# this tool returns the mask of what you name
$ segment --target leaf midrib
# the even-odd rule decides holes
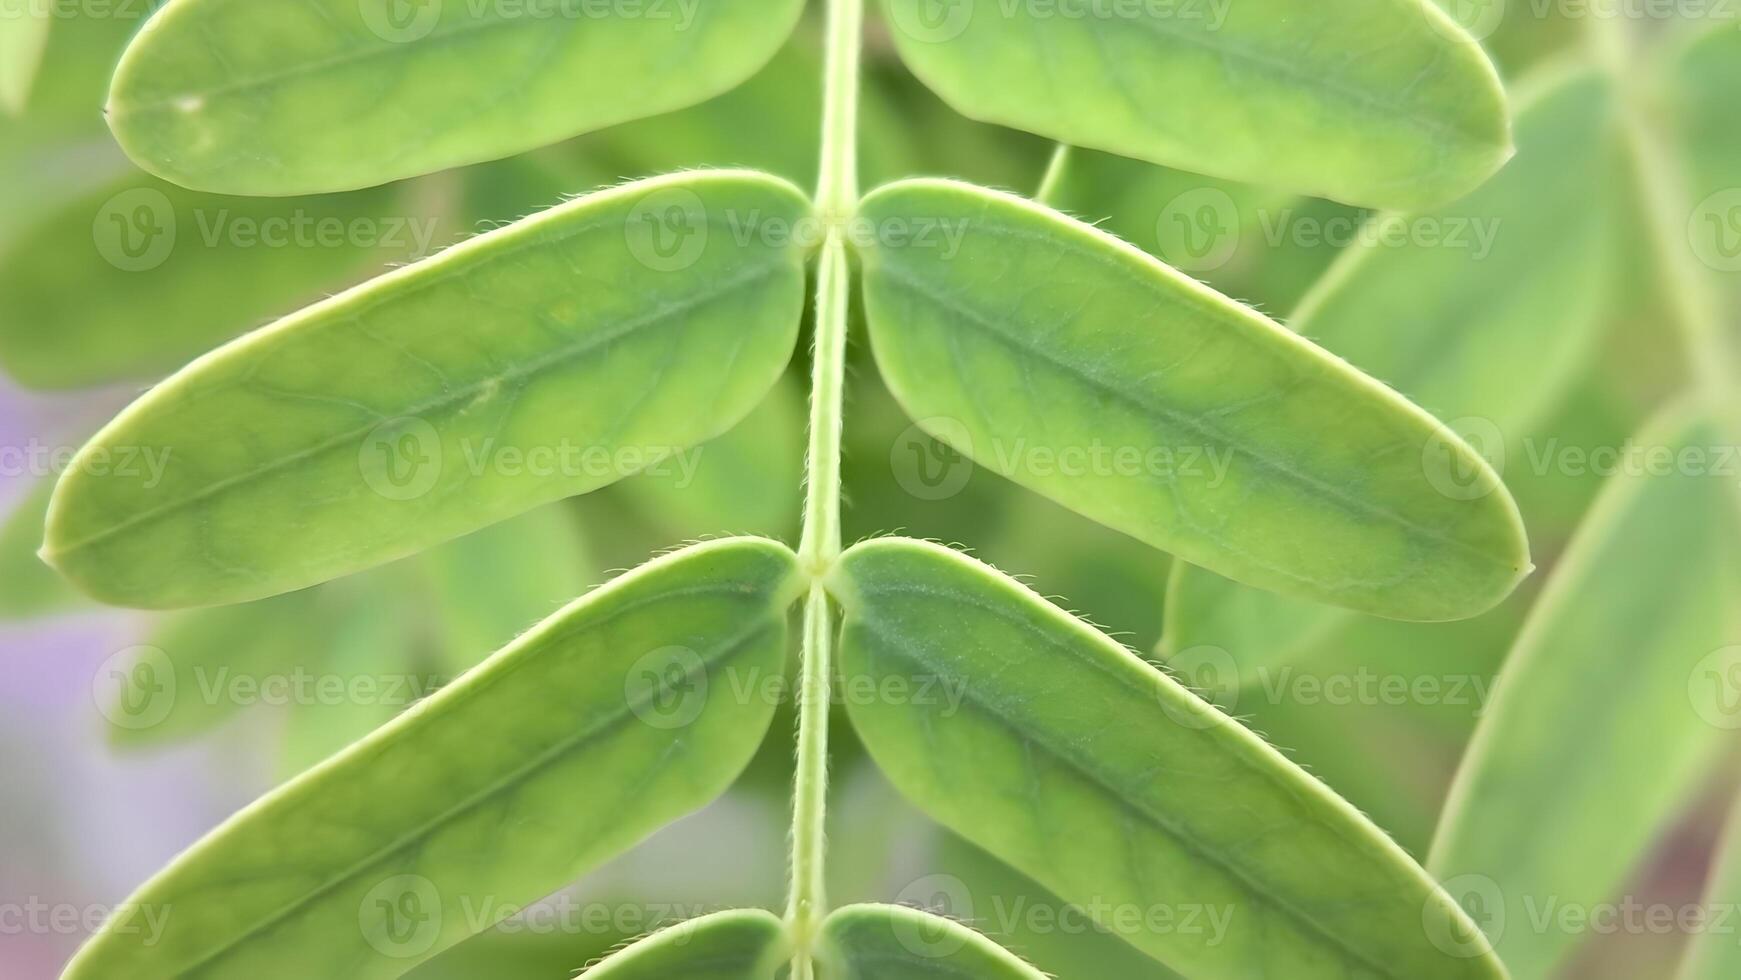
[[[1354,498],[1340,488],[1298,470],[1283,461],[1258,452],[1233,437],[1165,405],[1152,404],[1139,393],[1099,378],[1078,366],[999,328],[999,324],[949,295],[930,287],[922,276],[905,270],[899,263],[882,263],[877,269],[945,311],[957,315],[983,335],[1030,356],[1143,413],[1157,415],[1200,438],[1229,447],[1281,479],[1323,497],[1353,516],[1380,519],[1415,537],[1444,546],[1490,564],[1509,569],[1512,563],[1386,508]],[[1046,241],[1070,247],[1076,253],[1099,264],[1106,264],[1104,257],[1087,252],[1076,243],[1059,238]],[[978,229],[985,233],[1010,237],[1034,238],[992,224]],[[960,378],[962,390],[971,390],[970,379]],[[1169,303],[1178,303],[1176,297],[1165,297]],[[1122,267],[1119,271],[1134,280]]]
[[[1380,976],[1409,980],[1370,959],[1291,902],[1262,887],[1245,869],[1229,860],[1160,813],[1124,795],[1095,768],[1082,762],[1077,755],[1060,749],[1054,742],[1022,728],[1001,706],[982,697],[979,684],[967,684],[967,698],[1020,741],[1038,746],[1065,768],[1080,775],[1105,792],[1110,799],[1240,883],[1257,900],[1297,922],[1354,962],[1373,970]],[[1100,673],[1107,673],[1105,665],[1083,656],[1079,650],[1038,627],[967,593],[907,584],[881,584],[869,586],[859,584],[863,596],[888,595],[921,596],[956,606],[966,605],[992,615],[1040,638],[1043,642]],[[920,656],[906,633],[879,623],[875,617],[860,615],[859,622],[890,642],[881,651],[934,673],[966,679],[946,665]]]
[[[469,403],[485,390],[515,384],[571,362],[647,327],[667,324],[704,305],[769,280],[780,270],[782,255],[765,265],[747,265],[746,270],[708,291],[701,291],[646,315],[627,319],[607,329],[587,331],[577,342],[562,346],[524,365],[484,377],[435,398],[393,412],[345,430],[309,446],[204,487],[198,491],[132,515],[126,519],[54,549],[55,555],[70,555],[137,526],[188,509],[234,487],[243,485],[343,446],[377,428],[385,419],[442,414],[457,405]]]
[[[190,964],[179,968],[180,975],[191,974],[228,954],[237,947],[298,913],[386,858],[408,848],[499,795],[534,778],[540,772],[583,747],[612,733],[656,695],[650,689],[637,698],[624,698],[615,711],[600,718],[596,724],[567,736],[514,770],[358,860],[351,865]],[[576,633],[591,630],[645,606],[691,595],[727,594],[738,598],[742,593],[736,583],[665,591],[627,603],[577,630],[548,638],[555,645]],[[697,670],[707,672],[718,663],[731,659],[769,629],[771,623],[756,620],[748,628],[733,634],[685,673],[686,680],[695,677]]]

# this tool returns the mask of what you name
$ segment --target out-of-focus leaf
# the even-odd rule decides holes
[[[587,980],[668,980],[679,977],[689,980],[771,980],[790,955],[790,941],[783,921],[762,910],[735,910],[713,914],[662,930],[604,959],[581,974]]]
[[[46,47],[52,23],[51,11],[45,0],[0,0],[0,111],[21,114],[27,102]]]
[[[289,705],[279,757],[280,774],[286,778],[298,775],[376,729],[435,690],[441,678],[406,654],[413,648],[409,630],[419,610],[410,595],[376,587],[365,594],[375,601],[346,609],[347,614],[323,630],[324,649],[307,652],[308,680],[301,695]]]
[[[242,601],[300,588],[402,557],[557,499],[606,486],[674,450],[700,443],[728,428],[761,400],[791,359],[804,299],[805,253],[799,242],[764,234],[761,222],[795,224],[809,213],[809,202],[789,184],[765,175],[721,170],[646,181],[595,194],[471,241],[320,303],[206,356],[137,401],[82,449],[51,503],[44,556],[84,590],[111,603],[155,608]],[[167,463],[155,479],[95,467],[97,459],[128,447],[149,448]]]
[[[0,619],[26,619],[88,606],[90,602],[74,590],[36,555],[53,485],[46,484],[33,490],[0,523],[0,582],[6,583],[0,590]]]
[[[1729,930],[1709,929],[1698,931],[1691,939],[1675,980],[1728,980],[1741,975],[1741,944],[1737,944]],[[1730,915],[1741,905],[1741,807],[1733,807],[1707,883],[1703,908],[1708,911],[1727,910]]]
[[[1070,169],[1053,204],[1060,210],[1086,219],[1226,294],[1276,314],[1288,312],[1337,255],[1354,240],[1367,212],[1335,203],[1167,168],[1113,155],[1080,150],[1073,153]]]
[[[1030,201],[950,181],[922,180],[888,185],[867,197],[860,214],[873,229],[910,229],[902,238],[862,242],[867,314],[876,358],[897,399],[923,428],[980,464],[1114,529],[1250,584],[1399,619],[1451,620],[1481,613],[1509,594],[1529,566],[1521,521],[1493,470],[1456,436],[1398,395],[1254,311],[1209,290],[1125,243]],[[1447,492],[1436,478],[1442,466],[1473,481]]]
[[[1688,239],[1702,271],[1724,285],[1728,312],[1741,315],[1741,102],[1732,96],[1741,88],[1741,33],[1728,23],[1696,37],[1669,65],[1668,92],[1673,127],[1679,137],[1679,151],[1687,163],[1692,209],[1686,224]]]
[[[823,924],[818,959],[823,975],[831,980],[1045,980],[1045,975],[976,931],[951,920],[916,909],[889,905],[868,904],[843,907],[832,913]]]
[[[191,610],[166,616],[129,655],[106,665],[97,686],[110,699],[98,704],[109,723],[110,741],[125,746],[151,746],[201,735],[251,705],[278,703],[292,697],[298,674],[310,676],[326,658],[334,638],[333,623],[342,606],[333,595],[307,590],[250,603],[208,610]]]
[[[490,924],[514,906],[544,895],[724,792],[761,742],[774,708],[769,699],[731,697],[726,676],[773,676],[784,669],[787,610],[803,589],[795,555],[774,541],[735,539],[701,545],[659,559],[576,602],[419,707],[235,816],[142,888],[68,966],[67,980],[124,976],[150,980],[295,974],[385,980]],[[157,934],[129,927],[135,914],[173,908]]]
[[[1491,955],[1453,956],[1433,941],[1468,921],[1413,862],[1352,808],[1247,731],[1114,642],[987,567],[942,547],[909,540],[881,539],[851,548],[828,576],[829,589],[843,607],[842,668],[846,690],[906,691],[907,697],[847,698],[849,714],[873,757],[902,792],[938,820],[1099,917],[1106,928],[1181,972],[1203,978],[1392,976],[1497,978],[1504,972]],[[1223,937],[1152,930],[1106,910],[1188,906],[1238,909]]]
[[[261,7],[250,0],[179,0],[155,15],[128,49],[116,73],[107,111],[110,126],[129,155],[146,169],[181,185],[214,192],[280,196],[348,190],[517,153],[588,131],[693,105],[742,83],[771,58],[790,33],[802,8],[802,0],[707,0],[698,4],[644,5],[633,16],[618,8],[540,0],[522,4],[406,4],[393,0],[321,0]]]
[[[1588,364],[1612,301],[1604,285],[1613,279],[1618,257],[1616,209],[1625,187],[1615,126],[1615,99],[1604,76],[1579,70],[1535,78],[1519,98],[1517,157],[1498,175],[1463,200],[1429,213],[1384,216],[1336,265],[1291,318],[1293,327],[1444,417],[1477,416],[1503,438],[1519,438],[1559,401]]]
[[[0,248],[0,368],[27,387],[54,389],[77,388],[126,379],[158,379],[222,342],[377,271],[392,261],[428,256],[437,245],[434,219],[415,214],[410,199],[387,189],[286,202],[196,194],[141,175],[99,189],[53,212]]]
[[[1578,937],[1553,917],[1541,925],[1544,907],[1589,908],[1614,897],[1662,827],[1689,800],[1719,748],[1740,725],[1741,629],[1733,599],[1741,592],[1741,566],[1734,543],[1741,538],[1729,477],[1717,475],[1721,430],[1684,408],[1671,411],[1636,438],[1635,463],[1612,478],[1548,582],[1501,674],[1492,705],[1463,761],[1433,847],[1430,866],[1472,910],[1516,976],[1547,976],[1564,960]],[[1551,836],[1519,835],[1522,826],[1552,827]]]
[[[1047,15],[1034,5],[1012,5],[999,0],[967,0],[939,9],[923,0],[884,0],[892,36],[913,71],[966,116],[1032,131],[1048,138],[1185,169],[1360,204],[1410,209],[1435,205],[1465,193],[1497,170],[1509,152],[1508,120],[1499,78],[1478,45],[1428,0],[1319,0],[1304,14],[1292,0],[1253,0],[1225,5],[1101,5],[1085,16]]]
[[[602,570],[591,560],[574,517],[560,505],[549,505],[437,547],[421,556],[420,564],[432,589],[430,600],[438,625],[431,639],[441,654],[442,666],[454,675],[469,669],[485,656],[603,579]]]
[[[801,511],[806,414],[804,395],[795,384],[784,381],[775,385],[761,405],[729,432],[707,443],[678,452],[621,485],[623,496],[649,519],[679,541],[724,532],[787,537],[795,534],[794,522]]]
[[[1622,187],[1612,126],[1612,96],[1602,78],[1579,71],[1540,80],[1517,119],[1518,155],[1500,174],[1466,199],[1435,213],[1383,217],[1366,240],[1344,255],[1303,304],[1294,327],[1442,416],[1492,458],[1528,464],[1541,423],[1589,363],[1611,305],[1602,284],[1611,281],[1616,259],[1616,206]],[[1212,646],[1230,652],[1243,671],[1286,664],[1347,622],[1346,611],[1250,589],[1199,569],[1179,565],[1171,591],[1164,654]],[[1478,472],[1424,454],[1413,456],[1448,496],[1470,498],[1485,494]]]

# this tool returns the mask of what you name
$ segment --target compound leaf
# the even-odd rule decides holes
[[[1638,460],[1612,477],[1544,588],[1500,675],[1488,710],[1463,760],[1431,852],[1429,866],[1468,907],[1481,910],[1483,926],[1516,976],[1550,976],[1580,937],[1553,916],[1541,927],[1542,909],[1595,907],[1617,895],[1666,823],[1687,804],[1740,720],[1741,646],[1733,599],[1741,590],[1734,542],[1741,538],[1729,477],[1715,475],[1722,430],[1685,407],[1673,409],[1634,439]],[[1524,840],[1515,830],[1524,825],[1554,827],[1551,839]]]
[[[1497,74],[1475,41],[1428,0],[1319,0],[1304,12],[1294,0],[1247,0],[1226,4],[1105,4],[1078,16],[1004,0],[960,0],[938,16],[929,0],[884,0],[893,38],[912,70],[963,114],[1066,142],[1199,172],[1365,205],[1411,209],[1439,204],[1474,188],[1506,161],[1510,144],[1504,95]]]
[[[1498,978],[1504,971],[1490,954],[1452,955],[1441,946],[1468,921],[1422,870],[1359,813],[1246,730],[1113,641],[985,565],[944,548],[911,540],[879,539],[852,548],[829,575],[828,586],[843,608],[842,665],[846,690],[892,692],[876,698],[847,698],[849,714],[872,756],[902,792],[939,821],[1100,918],[1103,926],[1185,975],[1207,978]],[[1176,909],[1184,907],[1234,912],[1222,937],[1145,928],[1108,909]]]
[[[804,251],[791,237],[763,236],[757,222],[792,224],[808,214],[809,203],[783,180],[747,172],[712,172],[634,183],[579,199],[343,293],[205,356],[136,402],[86,446],[58,487],[49,515],[45,557],[84,590],[112,604],[163,607],[243,601],[295,589],[399,558],[565,496],[597,489],[727,429],[756,405],[779,377],[793,350],[805,292]],[[93,464],[129,448],[169,460],[161,472],[131,474]]]
[[[792,32],[802,0],[704,0],[689,3],[620,5],[544,0],[507,4],[405,3],[400,0],[320,0],[263,7],[249,0],[180,0],[152,18],[127,50],[116,73],[107,111],[110,126],[127,153],[144,168],[177,184],[213,192],[281,196],[358,188],[530,150],[587,131],[692,105],[740,84],[768,61]]]
[[[143,886],[67,968],[66,980],[124,976],[147,980],[240,978],[279,975],[390,978],[627,849],[656,828],[709,802],[726,789],[753,756],[772,718],[776,699],[732,696],[726,676],[780,676],[785,664],[787,610],[803,589],[795,556],[781,544],[758,539],[732,539],[699,545],[656,560],[577,601],[411,711],[240,813]]]
[[[912,908],[875,904],[846,906],[833,912],[824,923],[818,955],[823,980],[1045,980],[1045,975],[973,929],[943,917]]]
[[[1460,439],[1396,393],[1247,307],[1219,295],[1105,233],[1022,199],[951,181],[927,180],[889,184],[868,197],[860,217],[879,239],[861,242],[870,333],[877,360],[896,397],[923,428],[975,461],[1112,528],[1248,584],[1398,619],[1443,620],[1477,615],[1509,594],[1529,567],[1521,520],[1491,467]]]
[[[772,980],[791,955],[787,931],[780,919],[763,910],[733,910],[717,913],[664,929],[608,957],[581,974],[584,980],[665,980],[678,976],[690,980]]]

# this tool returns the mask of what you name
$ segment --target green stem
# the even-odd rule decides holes
[[[1034,197],[1035,202],[1052,206],[1066,176],[1071,157],[1071,145],[1066,143],[1058,143],[1054,151]]]
[[[1656,120],[1663,117],[1652,101],[1659,93],[1636,82],[1640,67],[1637,49],[1621,18],[1610,16],[1594,17],[1587,40],[1593,56],[1609,75],[1621,99],[1619,123],[1633,167],[1636,189],[1642,197],[1648,242],[1658,268],[1666,279],[1664,292],[1696,395],[1725,420],[1737,386],[1737,353],[1726,335],[1720,301],[1711,275],[1691,249],[1679,217],[1690,213],[1695,203],[1687,182],[1688,168],[1672,149],[1673,141]]]
[[[822,578],[841,551],[840,479],[845,370],[851,277],[843,229],[859,205],[856,140],[863,0],[829,0],[822,150],[816,205],[828,231],[818,259],[815,329],[805,509],[799,556],[813,578],[804,610],[796,770],[794,782],[790,897],[787,918],[794,945],[791,980],[813,980],[813,947],[827,909],[825,891],[826,807],[828,780],[828,733],[834,621]]]

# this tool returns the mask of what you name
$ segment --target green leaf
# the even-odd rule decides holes
[[[782,675],[788,610],[803,588],[794,554],[776,542],[732,538],[668,555],[588,595],[385,728],[241,812],[144,886],[68,967],[66,980],[127,976],[144,980],[296,975],[388,978],[556,889],[723,792],[754,754],[774,713],[773,699],[734,696],[727,678]]]
[[[1540,926],[1544,908],[1589,909],[1616,896],[1666,824],[1686,805],[1741,721],[1735,710],[1741,631],[1732,599],[1741,591],[1741,568],[1733,542],[1741,539],[1730,482],[1718,462],[1726,444],[1718,428],[1684,408],[1673,410],[1633,440],[1632,463],[1611,479],[1545,587],[1502,671],[1491,706],[1464,758],[1428,864],[1478,915],[1509,967],[1520,977],[1549,976],[1580,937],[1556,915]],[[1547,837],[1518,834],[1523,826],[1553,827]]]
[[[154,16],[127,51],[115,75],[107,111],[110,126],[127,153],[144,168],[180,185],[216,192],[280,196],[352,189],[510,155],[600,128],[689,106],[735,87],[768,61],[792,32],[802,0],[715,0],[625,8],[547,0],[510,4],[405,4],[389,0],[320,0],[262,8],[250,0],[181,0]]]
[[[0,109],[15,115],[23,112],[46,48],[53,19],[47,0],[0,0]]]
[[[433,691],[441,678],[432,670],[419,671],[417,659],[408,655],[415,641],[408,635],[418,610],[411,594],[395,594],[379,582],[370,582],[374,588],[363,593],[368,602],[327,626],[320,649],[303,651],[305,656],[314,655],[311,684],[288,711],[277,761],[279,774],[286,780],[300,774],[390,721],[393,717]]]
[[[307,590],[242,605],[174,613],[156,624],[142,643],[105,665],[98,678],[99,708],[107,721],[110,743],[130,747],[152,746],[203,735],[247,707],[285,698],[299,669],[319,668],[334,637],[333,619],[346,614],[338,597]]]
[[[843,907],[833,912],[823,924],[818,959],[823,980],[1045,980],[1045,975],[972,929],[951,920],[916,909],[888,905],[868,904]]]
[[[1614,303],[1605,285],[1616,279],[1621,175],[1613,129],[1613,95],[1600,75],[1560,72],[1534,81],[1517,119],[1518,155],[1499,175],[1463,201],[1434,213],[1379,218],[1304,301],[1292,325],[1300,332],[1448,419],[1501,465],[1509,447],[1537,434],[1544,419],[1590,362]],[[1209,646],[1229,651],[1245,671],[1288,664],[1349,620],[1344,611],[1249,589],[1203,570],[1180,565],[1171,588],[1164,648],[1169,652]],[[1447,468],[1441,471],[1453,493],[1465,475]]]
[[[1509,154],[1508,120],[1499,77],[1476,43],[1428,0],[1318,0],[1305,16],[1293,0],[1261,0],[1219,5],[1101,4],[1085,16],[1046,15],[1035,5],[1013,5],[1001,0],[963,0],[939,15],[923,0],[884,0],[895,43],[913,71],[964,115],[1037,133],[1051,139],[1195,171],[1360,204],[1411,209],[1443,203],[1472,189],[1499,168]]]
[[[939,821],[1098,917],[1101,924],[1175,969],[1197,978],[1285,975],[1298,980],[1355,976],[1410,978],[1500,978],[1504,971],[1490,955],[1454,956],[1439,947],[1467,920],[1411,860],[1357,812],[1253,735],[1117,644],[992,569],[942,547],[909,540],[881,539],[852,548],[829,575],[829,587],[843,607],[842,666],[849,714],[873,757],[902,792]],[[1146,929],[1151,912],[1189,908],[1227,917],[1225,937]],[[851,697],[854,691],[879,691],[879,698]]]
[[[1741,83],[1741,36],[1730,22],[1693,38],[1667,67],[1668,93],[1681,154],[1687,166],[1692,209],[1686,224],[1687,239],[1699,270],[1723,285],[1730,317],[1741,311],[1741,107],[1731,95]]]
[[[1398,619],[1441,620],[1476,615],[1509,594],[1529,567],[1521,521],[1490,467],[1454,435],[1398,395],[1254,311],[1217,294],[1106,234],[1025,200],[949,181],[927,180],[888,185],[865,200],[860,224],[888,241],[862,240],[867,310],[875,355],[896,397],[922,427],[982,465],[1117,530],[1246,583]]]
[[[690,539],[725,532],[783,537],[795,535],[796,515],[801,514],[806,415],[805,396],[798,386],[784,380],[774,386],[760,406],[729,432],[703,445],[679,453],[620,485],[625,497],[646,518],[667,530],[671,539]]]
[[[1741,974],[1741,945],[1734,942],[1732,930],[1708,928],[1697,930],[1691,938],[1675,980],[1727,980]],[[1707,883],[1704,900],[1699,908],[1714,913],[1731,915],[1741,900],[1741,806],[1733,806]]]
[[[439,652],[442,667],[455,674],[471,668],[485,656],[605,577],[586,553],[580,529],[567,508],[553,504],[458,539],[421,555],[419,560],[429,587],[429,600],[438,622],[431,638]]]
[[[28,619],[76,609],[89,605],[88,600],[70,588],[65,581],[39,559],[35,553],[46,517],[52,485],[46,483],[31,491],[0,524],[0,580],[6,583],[0,594],[0,620]]]
[[[608,957],[580,975],[587,980],[666,980],[680,976],[688,980],[771,980],[791,955],[784,922],[767,912],[759,910],[732,910],[707,916],[660,931]]]
[[[1618,276],[1620,215],[1616,213],[1627,187],[1616,129],[1616,100],[1608,79],[1593,71],[1557,70],[1529,81],[1518,98],[1517,156],[1499,175],[1456,204],[1427,213],[1382,216],[1303,301],[1290,325],[1445,418],[1479,417],[1473,421],[1505,438],[1519,439],[1552,410],[1587,367],[1615,305],[1610,285]]]
[[[417,216],[409,196],[388,189],[286,202],[195,194],[137,174],[96,189],[48,213],[0,246],[0,368],[28,388],[67,389],[131,379],[155,381],[218,344],[305,303],[379,272],[391,262],[428,256],[436,242],[435,219]]]
[[[404,556],[557,499],[599,488],[728,428],[758,403],[791,359],[805,291],[804,250],[773,232],[807,217],[809,204],[789,184],[745,171],[687,174],[626,185],[563,205],[341,294],[206,356],[143,397],[95,437],[73,462],[51,505],[44,556],[83,589],[112,604],[159,607],[244,601],[303,587]],[[166,461],[161,472],[108,465],[128,451]]]

